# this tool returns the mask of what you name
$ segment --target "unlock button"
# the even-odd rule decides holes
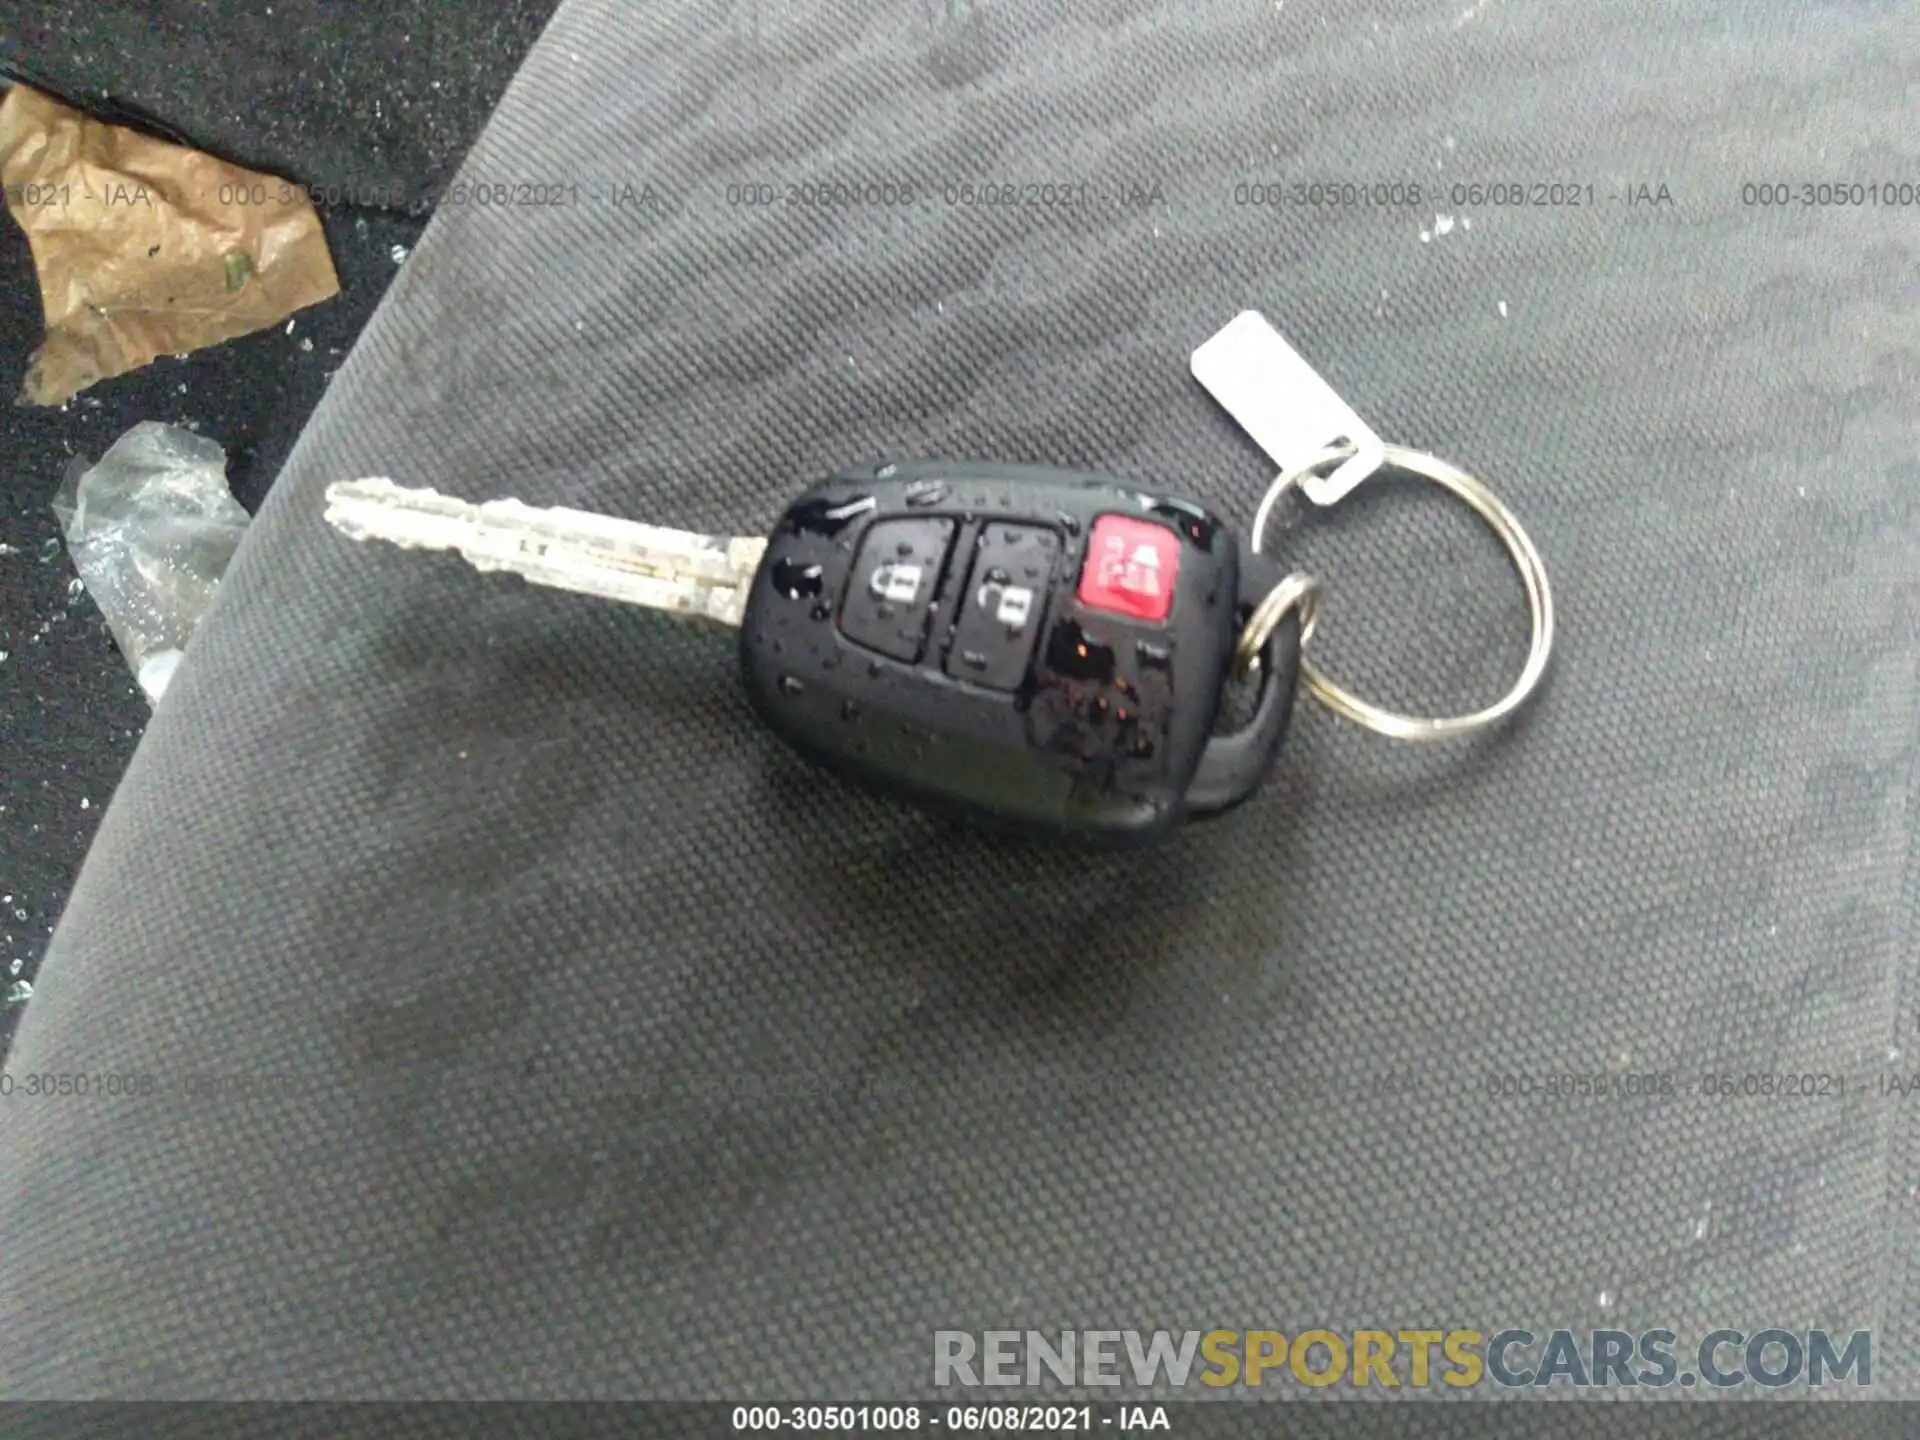
[[[1058,540],[1052,529],[994,522],[984,528],[962,600],[946,668],[948,675],[999,691],[1017,691],[1026,674],[1041,622],[1041,613],[1058,552]]]

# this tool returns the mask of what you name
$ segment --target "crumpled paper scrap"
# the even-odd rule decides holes
[[[164,354],[185,354],[268,326],[338,293],[339,285],[317,213],[302,187],[136,131],[98,121],[29,87],[15,84],[0,104],[0,177],[9,211],[29,236],[45,315],[45,337],[32,357],[16,404],[57,405],[102,379],[140,368]]]

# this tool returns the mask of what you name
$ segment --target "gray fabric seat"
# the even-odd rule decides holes
[[[1866,1091],[1911,1048],[1916,373],[1913,208],[1744,205],[1742,183],[1913,178],[1917,131],[1898,100],[1919,27],[1910,7],[1757,4],[1691,23],[1665,6],[982,3],[934,13],[867,0],[745,14],[568,0],[509,91],[463,178],[560,186],[560,204],[443,207],[289,461],[111,807],[46,962],[8,1070],[149,1076],[157,1094],[0,1105],[0,1392],[10,1396],[895,1396],[930,1393],[934,1329],[1421,1327],[1874,1328],[1876,1394],[1905,1393],[1914,1227],[1911,1111]],[[1245,307],[1261,308],[1389,439],[1438,452],[1483,476],[1518,508],[1553,568],[1564,634],[1547,691],[1505,735],[1444,753],[1383,743],[1303,703],[1280,772],[1259,801],[1155,854],[1095,858],[986,840],[820,777],[749,721],[727,637],[339,539],[320,520],[324,484],[357,474],[749,534],[827,469],[883,454],[1084,465],[1155,480],[1248,519],[1270,471],[1186,372],[1191,349]],[[1331,672],[1401,706],[1462,709],[1495,695],[1520,661],[1524,611],[1498,547],[1435,492],[1380,482],[1331,515],[1294,515],[1279,550],[1331,585],[1316,653]],[[1669,1099],[1499,1096],[1500,1076],[1671,1074]],[[1845,1074],[1844,1102],[1689,1094],[1705,1074]],[[1420,203],[1251,204],[1250,184],[1417,182]],[[960,185],[1082,185],[1069,205],[966,205]],[[1452,185],[1576,185],[1580,207],[1509,204]],[[206,1074],[246,1078],[244,1093],[185,1094]],[[800,183],[860,190],[788,204]]]

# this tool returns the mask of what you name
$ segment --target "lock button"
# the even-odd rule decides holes
[[[840,630],[850,640],[876,652],[911,664],[918,661],[924,646],[929,616],[955,526],[950,519],[904,519],[877,522],[867,530],[851,573],[840,616]]]

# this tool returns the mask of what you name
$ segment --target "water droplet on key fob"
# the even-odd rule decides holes
[[[792,532],[803,532],[831,536],[836,535],[857,517],[874,509],[878,503],[872,496],[836,502],[825,498],[803,502],[792,507],[786,515],[784,528]]]
[[[830,619],[832,612],[831,607],[824,603],[816,603],[809,612],[812,619],[816,621],[824,621]]]
[[[905,500],[908,505],[922,508],[939,504],[951,495],[950,487],[943,481],[935,479],[923,479],[912,482],[906,489]]]
[[[1104,682],[1110,680],[1115,672],[1115,656],[1112,647],[1096,640],[1074,622],[1064,622],[1055,626],[1048,637],[1046,654],[1050,668],[1063,677]]]
[[[790,695],[800,694],[805,688],[803,682],[791,675],[783,675],[778,682],[780,690],[784,693]]]
[[[1078,521],[1063,512],[1056,516],[1056,521],[1068,536],[1077,536],[1080,532],[1081,527]]]
[[[880,676],[883,668],[879,661],[869,661],[867,673],[870,678],[876,678]]]
[[[897,473],[897,465],[892,463],[885,463],[875,471],[876,478],[887,479]]]
[[[1142,497],[1148,512],[1172,521],[1191,542],[1203,550],[1212,550],[1216,527],[1211,516],[1203,509],[1188,502],[1162,497]]]
[[[823,582],[823,569],[819,564],[802,562],[789,558],[783,558],[775,562],[771,570],[770,579],[776,591],[786,598],[796,600],[815,597],[821,593]]]

